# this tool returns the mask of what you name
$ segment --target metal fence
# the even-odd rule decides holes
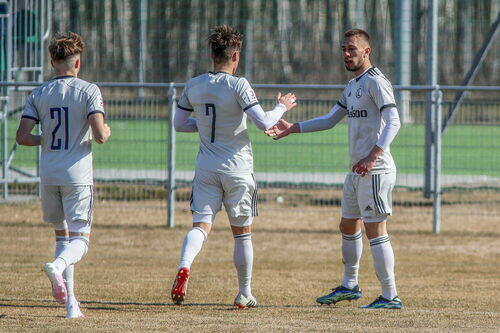
[[[500,92],[500,87],[434,87],[433,91],[438,96],[431,131],[436,148],[430,170],[435,180],[429,187],[432,199],[421,196],[426,184],[425,142],[426,120],[424,96],[431,86],[397,87],[413,92],[410,111],[412,122],[404,125],[391,147],[398,169],[397,187],[394,196],[396,210],[410,214],[433,214],[438,223],[441,204],[456,208],[457,214],[497,214],[500,200],[500,104],[493,98]],[[101,83],[109,123],[113,133],[110,141],[103,145],[94,145],[94,163],[96,190],[100,204],[112,204],[118,201],[126,201],[131,204],[168,210],[169,225],[173,225],[175,208],[187,210],[198,145],[197,133],[173,133],[170,110],[183,85],[177,84]],[[260,190],[259,201],[268,210],[298,208],[306,215],[329,206],[340,205],[341,188],[348,165],[346,123],[340,123],[333,130],[292,136],[279,141],[273,141],[255,128],[252,123],[248,126],[255,158],[255,172]],[[37,196],[37,151],[30,147],[17,147],[14,143],[15,133],[27,90],[25,83],[4,83],[0,86],[9,86],[11,94],[3,116],[7,119],[1,141],[8,151],[4,152],[2,162],[6,167],[1,181],[8,184],[1,194],[6,201]],[[294,122],[325,114],[335,102],[343,87],[339,85],[257,85],[255,87],[264,109],[272,109],[275,92],[293,90],[299,97],[299,106],[285,115],[286,119]],[[439,128],[457,89],[471,90],[470,95],[461,107],[441,140]],[[414,207],[422,209],[405,209]]]

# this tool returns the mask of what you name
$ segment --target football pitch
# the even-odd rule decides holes
[[[237,310],[231,305],[237,291],[236,273],[232,261],[233,241],[226,218],[220,215],[208,240],[193,265],[186,304],[182,306],[173,306],[169,298],[170,288],[174,277],[182,240],[190,225],[188,211],[179,209],[176,213],[177,226],[171,230],[164,228],[165,212],[160,209],[147,209],[127,203],[97,204],[90,250],[86,258],[76,266],[75,290],[86,318],[74,320],[64,320],[65,308],[55,303],[50,295],[50,284],[41,270],[42,264],[50,260],[53,252],[54,236],[50,227],[42,223],[39,202],[0,206],[0,248],[2,268],[0,272],[0,331],[108,331],[235,332],[246,331],[269,332],[307,332],[318,331],[341,332],[496,332],[500,324],[500,305],[498,298],[500,267],[500,221],[497,215],[460,216],[464,212],[476,211],[479,207],[463,205],[443,208],[443,232],[437,236],[430,232],[431,216],[426,208],[399,208],[389,223],[390,237],[395,250],[398,292],[404,304],[403,310],[364,310],[357,307],[368,303],[379,295],[379,284],[374,274],[369,246],[365,238],[360,273],[360,285],[364,294],[360,300],[329,306],[320,306],[315,303],[316,297],[323,295],[339,283],[342,273],[340,250],[341,238],[337,230],[339,207],[318,208],[305,214],[301,207],[275,211],[265,205],[260,206],[261,215],[255,220],[253,234],[255,254],[253,292],[260,304],[256,309]],[[189,203],[183,202],[178,205],[186,208]]]
[[[341,123],[331,130],[322,132],[293,135],[275,142],[249,123],[249,132],[254,152],[255,172],[345,172],[348,168],[347,126]],[[154,120],[116,120],[111,119],[109,123],[112,129],[112,135],[110,141],[104,145],[94,144],[94,168],[141,170],[165,169],[167,158],[167,145],[168,127],[166,119]],[[442,173],[452,175],[473,175],[500,176],[500,126],[451,125],[443,137]],[[406,125],[401,128],[391,148],[399,173],[415,174],[422,173],[424,168],[424,125]],[[199,148],[199,141],[197,133],[176,133],[176,169],[181,170],[193,170],[195,158]],[[34,166],[36,157],[33,147],[19,147],[13,161],[13,166]],[[10,138],[14,137],[17,125],[13,120],[10,126]]]

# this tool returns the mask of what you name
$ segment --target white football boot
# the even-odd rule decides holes
[[[255,307],[257,304],[257,300],[251,295],[247,297],[246,297],[240,293],[239,292],[234,301],[234,306],[238,307],[239,308],[248,308]]]

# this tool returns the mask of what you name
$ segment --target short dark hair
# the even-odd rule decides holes
[[[52,60],[57,61],[63,61],[70,57],[74,55],[81,54],[85,46],[81,36],[72,32],[67,33],[69,34],[57,33],[51,41],[48,47],[49,52]]]
[[[208,39],[209,44],[211,49],[211,53],[215,63],[225,63],[230,59],[233,52],[241,50],[242,44],[242,40],[243,36],[240,32],[233,28],[229,26],[225,25],[219,25],[214,28],[211,33]]]
[[[361,29],[350,29],[344,33],[344,37],[346,38],[351,37],[360,37],[366,40],[367,43],[370,44],[370,38],[369,34],[365,31]]]

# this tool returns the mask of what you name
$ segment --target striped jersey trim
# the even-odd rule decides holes
[[[94,202],[93,185],[90,185],[90,200],[89,209],[87,217],[87,221],[90,223],[92,223],[93,211]]]
[[[37,124],[39,123],[39,119],[38,119],[35,117],[30,116],[26,115],[24,115],[20,118],[24,118],[34,120]]]
[[[347,107],[341,103],[339,102],[337,102],[337,106],[338,105],[343,108],[346,109],[347,109]]]
[[[255,187],[251,200],[252,216],[258,216],[258,190],[257,183],[255,179],[254,175],[252,172],[252,176],[254,183],[254,187]]]
[[[375,67],[372,67],[372,68],[368,70],[368,74],[372,76],[380,75],[380,74],[379,70]]]
[[[192,112],[195,110],[193,109],[187,108],[182,106],[178,104],[177,103],[177,107],[182,110]]]
[[[372,186],[373,196],[375,204],[375,207],[377,214],[382,215],[380,214],[385,214],[385,209],[383,201],[379,194],[380,190],[380,174],[375,174],[377,175],[372,175]]]
[[[247,106],[242,110],[245,111],[246,111],[254,106],[259,105],[259,102],[254,102],[256,103],[253,103]]]
[[[381,107],[380,110],[381,111],[383,111],[383,109],[391,107],[397,107],[396,104],[392,103],[388,104],[386,104]]]
[[[105,116],[105,112],[101,110],[97,110],[93,111],[87,114],[87,119],[90,115],[99,113],[103,114],[104,118]]]
[[[390,241],[390,239],[388,235],[384,235],[386,236],[379,237],[375,239],[371,240],[370,241],[370,246],[373,246],[385,243]]]

